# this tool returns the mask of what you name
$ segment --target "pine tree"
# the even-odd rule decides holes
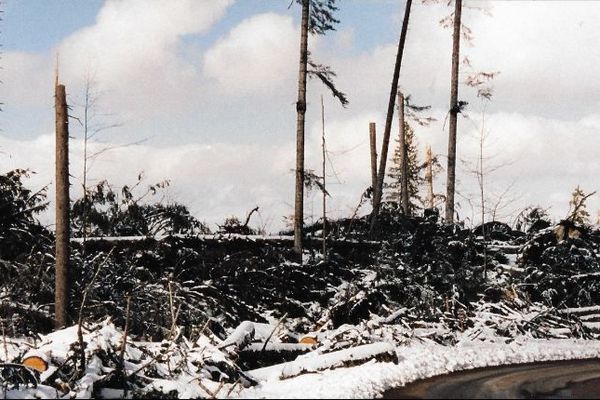
[[[408,215],[413,214],[420,200],[419,193],[419,187],[422,180],[420,173],[421,167],[418,161],[417,145],[413,129],[409,124],[405,123],[405,129],[404,129],[407,160],[407,177],[408,187],[409,209]],[[388,176],[391,180],[388,193],[388,201],[400,206],[402,197],[402,164],[401,166],[402,159],[399,138],[395,138],[396,145],[392,161],[392,165],[389,169]]]

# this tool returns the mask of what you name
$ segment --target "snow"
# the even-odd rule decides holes
[[[317,355],[309,354],[299,357],[294,361],[254,370],[248,372],[250,376],[259,381],[267,381],[293,377],[305,373],[313,373],[327,369],[343,366],[350,360],[357,362],[363,360],[367,360],[379,354],[395,354],[395,350],[394,346],[388,343],[380,342],[351,348],[321,355]]]
[[[455,346],[444,346],[430,343],[422,344],[414,343],[408,346],[401,346],[396,349],[402,360],[397,364],[389,363],[371,362],[355,367],[321,371],[314,374],[303,375],[290,379],[281,380],[271,374],[256,387],[237,392],[240,398],[369,398],[380,397],[384,391],[405,385],[417,380],[464,370],[503,365],[571,359],[584,359],[600,357],[600,341],[556,339],[547,340],[523,339],[508,343],[482,343],[478,341],[468,341],[460,342]]]
[[[481,324],[456,335],[456,344],[452,346],[441,345],[428,338],[434,334],[443,332],[443,326],[433,324],[417,329],[410,330],[410,338],[376,342],[328,352],[321,351],[327,341],[342,334],[364,334],[366,327],[345,325],[327,334],[319,333],[322,347],[315,351],[300,356],[293,361],[246,372],[258,385],[247,388],[239,384],[221,383],[211,380],[209,370],[196,367],[209,357],[216,362],[226,361],[228,356],[217,349],[224,344],[213,343],[207,336],[201,336],[194,344],[182,339],[177,342],[128,342],[124,366],[127,374],[132,374],[142,366],[150,363],[155,354],[164,354],[163,358],[155,361],[153,378],[140,374],[148,382],[140,393],[162,393],[177,392],[178,398],[201,397],[214,394],[218,397],[261,398],[367,398],[377,397],[387,390],[418,380],[463,370],[502,365],[573,359],[600,358],[600,340],[564,339],[536,339],[523,335],[512,338],[499,337],[485,330],[485,309],[481,309]],[[75,398],[90,398],[94,392],[94,384],[111,372],[98,355],[103,352],[119,350],[124,335],[107,319],[93,329],[84,331],[88,364],[84,374],[68,392],[63,394],[50,386],[41,384],[36,388],[11,389],[6,391],[6,398],[56,398],[60,396]],[[35,343],[7,338],[7,350],[10,357],[37,355],[50,362],[50,370],[41,376],[42,382],[56,371],[57,367],[73,355],[73,345],[77,340],[77,327],[71,327],[42,337]],[[271,325],[246,322],[230,338],[245,338],[244,334],[255,330],[256,336],[264,337],[273,329]],[[370,321],[371,336],[393,338],[392,332],[409,332],[399,325],[385,325],[378,327],[376,321]],[[392,354],[400,362],[380,362],[373,359],[376,354]],[[100,396],[117,397],[124,393],[117,389],[102,389]],[[276,343],[269,344],[274,348],[299,347],[300,345]],[[184,372],[173,373],[177,365],[185,365]],[[348,360],[366,363],[349,367]],[[595,307],[589,307],[588,312],[598,311]],[[572,313],[579,313],[583,310],[573,309]],[[260,347],[254,342],[250,347]],[[526,320],[530,315],[519,317]]]

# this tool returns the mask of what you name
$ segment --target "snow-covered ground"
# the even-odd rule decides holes
[[[329,370],[284,380],[272,379],[262,382],[258,386],[234,393],[236,396],[247,398],[368,398],[379,397],[385,391],[418,380],[462,370],[502,365],[561,360],[595,358],[600,357],[600,341],[557,339],[546,340],[524,339],[507,344],[501,343],[462,342],[455,346],[448,347],[436,344],[413,344],[395,348],[400,358],[399,364],[372,362],[355,367]]]
[[[215,376],[232,364],[223,345],[228,345],[228,340],[216,344],[214,339],[203,335],[193,342],[180,338],[171,342],[152,343],[128,341],[124,354],[125,377],[135,376],[134,386],[139,389],[127,392],[128,396],[158,396],[176,393],[181,398],[198,397],[271,398],[368,398],[380,396],[384,391],[421,379],[457,371],[492,366],[558,360],[595,358],[600,357],[600,341],[571,339],[539,339],[523,336],[512,339],[483,335],[473,338],[473,329],[457,334],[457,344],[450,346],[438,344],[422,336],[415,336],[401,341],[386,340],[327,353],[316,351],[301,356],[295,361],[247,372],[247,376],[259,383],[254,386],[244,385],[240,376],[235,382],[220,384],[214,380]],[[32,355],[41,356],[51,367],[40,375],[40,381],[52,380],[53,386],[49,386],[49,382],[33,387],[8,388],[0,394],[0,398],[61,398],[118,397],[126,394],[122,390],[105,388],[111,377],[115,377],[116,369],[115,362],[123,345],[123,333],[108,320],[85,332],[87,366],[84,375],[68,383],[65,373],[57,377],[56,372],[66,363],[73,362],[76,357],[77,329],[73,327],[42,337],[38,341],[6,339],[1,353],[3,359],[17,360]],[[347,367],[347,361],[396,352],[398,363],[372,360],[360,365]],[[356,328],[347,326],[346,332]],[[329,339],[322,335],[324,343]]]

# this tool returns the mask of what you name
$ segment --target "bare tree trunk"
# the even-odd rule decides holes
[[[376,195],[375,194],[377,187],[377,161],[376,138],[376,122],[370,122],[369,125],[370,147],[371,172],[372,192],[372,198],[373,196],[372,203],[374,204],[375,199]]]
[[[70,234],[69,229],[69,182],[68,147],[68,112],[66,100],[66,90],[64,85],[56,85],[55,90],[56,134],[56,246],[55,295],[55,328],[59,329],[66,326],[69,322],[68,314],[69,308],[69,238]]]
[[[399,146],[400,156],[401,178],[401,205],[404,215],[410,215],[410,211],[408,187],[408,158],[406,142],[405,124],[404,105],[404,95],[398,90],[399,116]]]
[[[306,101],[307,64],[308,58],[308,30],[310,6],[310,0],[302,0],[302,7],[301,37],[300,48],[299,74],[298,83],[298,99],[296,104],[297,112],[297,128],[296,137],[297,141],[296,158],[295,202],[294,229],[294,249],[298,254],[302,254],[303,227],[304,173],[304,147],[305,125]]]
[[[445,219],[447,223],[454,223],[455,203],[454,205],[456,172],[456,149],[457,127],[457,118],[459,110],[458,105],[458,85],[459,65],[460,43],[462,0],[456,0],[455,5],[454,21],[453,42],[451,82],[450,114],[449,123],[449,130],[448,153],[447,176],[446,212]]]
[[[484,256],[483,267],[484,279],[487,279],[487,244],[486,240],[485,217],[485,210],[486,204],[485,200],[484,173],[484,157],[483,155],[485,139],[485,112],[482,117],[482,125],[480,134],[479,153],[479,158],[478,163],[477,174],[478,182],[480,187],[481,209],[481,222],[483,241],[483,258]]]
[[[374,233],[377,222],[377,216],[381,203],[386,166],[391,130],[392,121],[395,107],[395,100],[398,89],[398,84],[404,47],[406,39],[412,0],[407,0],[405,8],[405,12],[398,47],[388,106],[381,153],[377,181],[377,188],[375,194],[371,219],[370,233],[371,237]]]
[[[433,209],[435,205],[434,202],[433,174],[433,159],[431,147],[428,145],[426,148],[426,168],[425,179],[427,183],[428,194],[427,195],[427,202],[428,208]]]
[[[326,198],[327,194],[326,189],[326,152],[325,129],[325,114],[324,107],[323,96],[321,96],[321,103],[322,125],[322,165],[323,187],[323,217],[322,240],[322,245],[323,257],[326,258],[327,254],[327,246],[326,242],[327,234],[327,225],[326,202]]]

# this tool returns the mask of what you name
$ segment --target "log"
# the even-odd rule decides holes
[[[247,371],[247,374],[258,381],[277,380],[289,379],[307,373],[313,373],[336,368],[357,366],[373,360],[380,362],[392,362],[397,364],[399,360],[393,345],[383,342],[354,347],[325,354],[317,355],[313,357],[308,356],[292,361],[268,367]]]

